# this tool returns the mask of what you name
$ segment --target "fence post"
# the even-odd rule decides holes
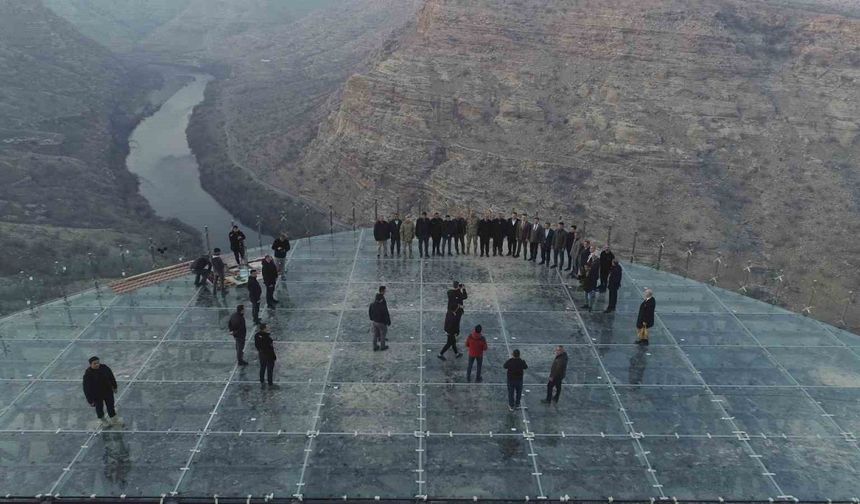
[[[722,263],[721,258],[719,252],[714,261],[714,272],[712,277],[710,281],[711,281],[712,286],[717,286],[718,283],[719,269]]]
[[[688,245],[688,249],[686,253],[686,257],[684,274],[684,278],[688,278],[688,274],[690,261],[693,254],[693,250],[691,245]]]
[[[333,235],[333,209],[332,205],[329,205],[330,215],[330,235]]]
[[[813,285],[812,289],[807,305],[803,309],[801,313],[805,316],[810,316],[813,308],[813,305],[817,291],[817,279],[813,279]]]
[[[611,249],[612,226],[613,227],[612,225],[609,225],[608,228],[606,245]]]
[[[184,257],[182,253],[181,244],[181,232],[177,230],[175,233],[176,233],[176,244],[179,262],[182,262]]]
[[[664,242],[665,238],[661,238],[661,240],[659,243],[658,254],[657,258],[656,269],[659,270],[661,269],[661,265],[662,257],[664,246]]]
[[[96,273],[95,264],[92,251],[87,253],[87,254],[91,272],[92,279],[97,293],[97,297],[101,296],[100,288]]]
[[[777,306],[779,305],[779,298],[782,288],[784,284],[784,280],[782,272],[781,272],[775,277],[775,281],[778,282],[774,295],[774,299],[773,304]]]
[[[152,267],[152,269],[156,269],[157,265],[157,263],[155,253],[155,247],[154,242],[152,237],[149,237],[148,241],[149,243],[149,249],[151,257]]]
[[[125,255],[126,251],[124,245],[120,245],[121,252],[120,250],[120,252],[122,268],[121,274],[122,278],[126,278],[126,272],[127,268]]]
[[[352,205],[352,225],[353,231],[355,234],[356,228],[356,214],[355,203],[353,200]]]
[[[208,226],[204,226],[204,231],[207,254],[207,255],[211,255],[212,250],[211,248],[210,241],[209,230]]]
[[[262,223],[261,216],[257,214],[257,223],[256,221],[257,226],[258,242],[258,246],[260,250],[261,255],[262,253]],[[247,258],[246,261],[247,263]]]
[[[304,224],[306,237],[307,237],[308,244],[310,244],[310,236],[308,223],[309,217],[309,207],[305,206]]]
[[[378,219],[378,200],[376,199],[374,199],[374,221],[377,221]]]
[[[846,298],[844,307],[843,308],[840,319],[838,322],[842,327],[847,328],[847,320],[846,322],[847,311],[849,307],[854,301],[854,292],[853,290],[849,292],[848,298]]]
[[[630,262],[633,263],[635,262],[635,254],[638,237],[638,231],[635,231],[634,234],[633,244],[632,246]]]

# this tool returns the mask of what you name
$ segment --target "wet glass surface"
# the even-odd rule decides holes
[[[114,297],[106,287],[0,319],[0,494],[120,495],[275,496],[382,498],[508,498],[661,499],[767,499],[789,494],[802,499],[847,499],[857,495],[860,422],[860,337],[755,300],[636,264],[627,264],[616,313],[602,313],[608,293],[599,293],[594,312],[580,310],[585,298],[576,281],[560,277],[557,271],[510,258],[377,259],[370,233],[349,233],[295,241],[285,280],[277,287],[278,309],[260,311],[276,342],[275,386],[261,385],[247,290],[239,286],[217,295],[186,277]],[[467,357],[436,358],[444,343],[445,294],[454,279],[466,284],[469,292],[457,345],[461,352],[471,328],[480,323],[489,347],[483,359],[482,382],[467,381]],[[90,355],[99,355],[120,381],[115,404],[125,424],[102,427],[82,395],[81,380]],[[385,284],[392,321],[386,351],[373,352],[367,308],[379,284]],[[505,362],[515,348],[530,365],[524,376],[522,409],[508,411]],[[655,288],[658,315],[647,346],[634,345],[636,314],[644,287]],[[565,346],[569,360],[559,403],[543,404],[556,344]],[[246,367],[236,367],[235,343],[225,326],[239,302],[247,305]]]

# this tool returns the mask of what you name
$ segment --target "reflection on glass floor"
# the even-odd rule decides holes
[[[575,284],[553,271],[512,258],[377,259],[370,232],[351,232],[295,242],[277,310],[263,312],[277,343],[276,388],[260,388],[256,363],[236,369],[233,343],[225,328],[230,313],[247,298],[242,288],[220,295],[194,287],[191,278],[173,280],[124,295],[90,292],[0,320],[0,495],[192,495],[358,498],[477,498],[692,499],[849,499],[860,495],[860,337],[742,296],[638,265],[627,265],[616,314],[578,312],[584,297]],[[435,359],[444,339],[445,292],[453,279],[466,283],[469,292],[462,332],[480,322],[489,343],[480,384],[466,382],[466,359]],[[82,397],[80,379],[88,357],[96,353],[113,369],[119,382],[118,409],[126,425],[102,430]],[[380,283],[386,283],[393,321],[388,352],[372,352],[365,309]],[[508,412],[503,362],[512,349],[519,348],[530,367],[525,376],[524,410]],[[636,313],[644,287],[655,288],[659,316],[648,348],[633,345]],[[555,344],[565,345],[571,362],[558,406],[541,405]]]

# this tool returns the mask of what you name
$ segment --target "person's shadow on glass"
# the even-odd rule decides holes
[[[647,348],[643,346],[637,346],[635,352],[630,359],[629,375],[628,378],[630,384],[637,385],[642,383],[647,365]]]

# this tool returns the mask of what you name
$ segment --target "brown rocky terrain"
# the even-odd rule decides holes
[[[850,2],[619,0],[427,0],[414,20],[386,43],[368,70],[349,77],[333,111],[294,163],[293,122],[252,138],[234,132],[233,137],[246,153],[246,165],[273,182],[321,203],[333,203],[340,214],[348,215],[352,202],[369,209],[376,197],[389,209],[396,201],[427,207],[517,208],[577,221],[588,218],[592,229],[613,224],[615,240],[629,246],[635,229],[652,240],[665,235],[668,250],[680,250],[692,242],[699,258],[720,252],[735,272],[748,260],[772,273],[783,269],[790,284],[783,296],[796,308],[806,302],[813,278],[820,278],[817,314],[834,318],[834,306],[824,315],[824,299],[844,298],[860,278],[860,171],[857,166],[860,142],[860,11]],[[701,275],[711,270],[711,260],[698,261]],[[227,124],[242,129],[241,118]]]

